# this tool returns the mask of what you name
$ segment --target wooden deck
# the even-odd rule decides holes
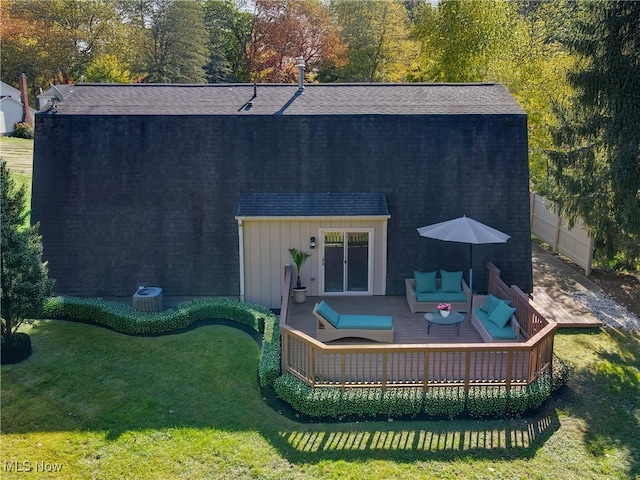
[[[453,325],[433,325],[429,335],[423,313],[411,314],[405,296],[340,296],[323,298],[339,313],[391,315],[394,320],[394,343],[375,342],[361,339],[347,338],[325,343],[316,340],[316,320],[312,314],[313,306],[322,298],[310,297],[304,305],[290,303],[291,269],[286,266],[283,287],[284,296],[281,312],[282,368],[313,387],[336,386],[341,388],[366,387],[395,388],[416,387],[426,389],[434,387],[464,387],[501,386],[507,388],[529,385],[550,368],[553,349],[553,337],[557,324],[549,323],[533,308],[526,295],[516,287],[508,287],[500,278],[500,272],[493,264],[489,264],[489,290],[500,298],[509,298],[516,309],[522,331],[529,340],[519,342],[497,343],[484,343],[466,313],[458,336]]]
[[[405,296],[330,296],[326,297],[308,297],[306,302],[302,304],[291,303],[289,312],[288,325],[314,338],[316,337],[316,321],[312,313],[315,303],[324,300],[337,312],[343,314],[357,314],[388,315],[393,317],[394,335],[394,344],[420,344],[483,343],[482,339],[476,329],[471,325],[469,312],[465,314],[465,319],[460,326],[460,333],[457,337],[455,326],[451,325],[445,326],[433,325],[427,336],[427,323],[424,317],[424,313],[411,313]],[[326,343],[330,345],[347,344],[373,344],[378,343],[368,340],[349,338]]]
[[[546,252],[540,246],[533,244],[532,262],[533,266],[534,286],[532,294],[534,307],[547,319],[556,322],[559,328],[598,328],[604,324],[597,318],[584,306],[571,296],[571,292],[580,291],[601,291],[599,287],[582,274],[574,270],[559,258]]]
[[[547,319],[556,322],[559,328],[597,328],[602,326],[603,322],[596,318],[589,310],[566,293],[535,287],[532,295],[535,308]]]

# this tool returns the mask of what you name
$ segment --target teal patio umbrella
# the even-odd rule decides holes
[[[472,257],[474,244],[504,243],[511,237],[500,231],[473,219],[465,216],[442,222],[418,228],[418,231],[421,236],[451,242],[466,243],[470,245],[470,258],[469,287],[472,292],[473,282],[472,277],[473,266]]]

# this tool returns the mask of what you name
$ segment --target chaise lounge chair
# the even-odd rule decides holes
[[[341,315],[335,312],[326,302],[322,301],[314,306],[313,313],[317,320],[317,324],[316,337],[319,341],[326,342],[342,338],[351,337],[362,338],[382,342],[393,343],[393,329],[391,316],[366,315]]]

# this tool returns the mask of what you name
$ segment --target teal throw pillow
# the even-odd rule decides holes
[[[318,305],[316,309],[317,313],[318,313],[335,327],[337,327],[339,320],[340,315],[336,312],[323,300]]]
[[[490,315],[496,307],[497,307],[499,303],[504,303],[510,307],[511,300],[503,300],[498,298],[491,294],[489,294],[483,305],[478,308],[489,315]]]
[[[462,287],[461,284],[463,272],[462,271],[456,272],[449,272],[444,270],[440,270],[441,278],[441,290],[446,293],[458,293],[462,291]]]
[[[508,322],[513,314],[515,313],[516,309],[509,306],[504,302],[500,301],[491,314],[489,315],[488,320],[492,322],[501,328],[505,327]]]
[[[489,294],[486,299],[484,303],[479,307],[482,311],[488,314],[488,315],[491,314],[500,301],[501,300],[491,294]]]
[[[415,293],[433,293],[437,292],[436,273],[435,271],[431,272],[420,272],[414,271],[414,277],[416,281]]]

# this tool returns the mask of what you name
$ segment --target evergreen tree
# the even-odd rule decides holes
[[[211,58],[206,67],[209,83],[224,82],[249,82],[250,62],[248,56],[249,48],[252,38],[252,30],[254,19],[253,15],[248,11],[239,9],[237,4],[232,0],[207,0],[204,5],[205,17],[205,24],[209,33],[211,48]]]
[[[210,60],[209,41],[204,19],[204,11],[201,4],[194,0],[138,0],[134,2],[125,2],[123,5],[125,16],[131,24],[140,30],[141,51],[140,70],[146,72],[147,76],[144,81],[152,83],[206,83],[205,67]]]
[[[0,230],[1,234],[0,269],[2,328],[2,362],[9,361],[18,353],[18,360],[25,358],[30,352],[30,343],[24,334],[16,334],[17,329],[24,323],[38,315],[45,299],[52,294],[53,281],[49,279],[46,263],[42,263],[42,247],[41,238],[37,232],[37,226],[25,226],[27,211],[25,207],[25,186],[17,190],[5,162],[1,161],[0,170],[1,205]],[[28,349],[22,356],[23,348]]]
[[[597,253],[610,260],[617,256],[629,266],[636,266],[640,253],[640,2],[612,1],[582,2],[573,27],[562,40],[581,60],[578,69],[569,75],[569,81],[576,93],[569,103],[557,106],[561,124],[554,130],[554,149],[550,152],[551,176],[546,195],[558,203],[563,213],[573,219],[581,216],[596,240]]]

